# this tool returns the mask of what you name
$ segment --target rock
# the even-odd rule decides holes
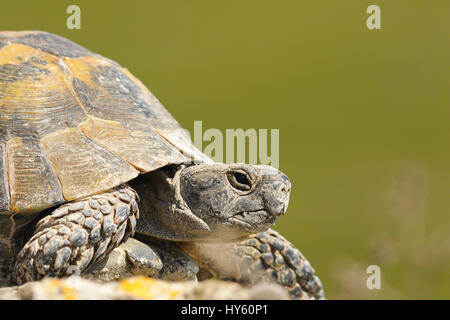
[[[288,299],[288,294],[281,286],[274,284],[260,284],[253,287],[245,287],[236,283],[229,282],[213,279],[200,282],[194,281],[175,282],[155,279],[143,276],[136,276],[117,281],[103,282],[73,276],[68,278],[59,279],[53,278],[46,278],[42,280],[28,283],[20,286],[0,288],[0,300],[23,300],[27,299],[38,300],[117,300],[121,299],[134,300],[149,299],[153,300],[180,299],[244,299]]]

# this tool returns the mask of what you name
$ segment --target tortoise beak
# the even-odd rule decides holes
[[[277,217],[285,214],[287,210],[289,202],[289,198],[291,189],[291,184],[289,178],[282,172],[271,167],[264,166],[261,170],[265,173],[263,177],[264,190],[263,194],[265,206],[265,208],[268,212]]]

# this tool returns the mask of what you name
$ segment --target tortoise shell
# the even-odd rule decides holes
[[[147,88],[125,68],[66,39],[50,33],[35,31],[19,32],[0,32],[0,215],[17,213],[30,216],[55,205],[104,191],[134,178],[139,174],[155,170],[166,165],[206,160],[192,144],[189,136]]]

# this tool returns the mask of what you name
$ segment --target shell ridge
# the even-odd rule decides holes
[[[75,91],[73,87],[73,77],[72,73],[70,69],[65,62],[63,58],[58,58],[58,63],[61,67],[68,75],[68,77],[64,77],[64,79],[71,94],[74,99],[83,111],[83,112],[87,118],[88,114],[88,113],[85,107],[82,103]]]
[[[92,139],[84,134],[78,127],[58,130],[43,137],[44,143],[44,151],[52,164],[56,163],[60,164],[60,168],[55,168],[56,173],[62,185],[62,194],[67,201],[75,200],[79,198],[108,190],[114,187],[137,177],[139,173],[135,168],[126,161]],[[104,177],[109,178],[106,182],[98,179],[98,175],[93,177],[95,184],[83,185],[86,181],[80,180],[76,181],[72,178],[82,178],[79,176],[73,176],[73,174],[88,174],[93,173],[92,168],[106,169]],[[59,144],[74,143],[66,146],[71,147],[83,146],[84,148],[68,153],[54,147],[55,140],[61,140]],[[99,160],[89,164],[89,168],[83,171],[78,170],[75,167],[80,165],[82,159],[86,164],[90,157]],[[89,191],[79,195],[79,188],[83,189],[87,187]],[[110,162],[111,166],[107,168],[100,166],[105,164]],[[62,155],[67,159],[60,158]],[[75,169],[73,172],[68,169]],[[62,177],[63,173],[67,176]]]
[[[10,201],[11,197],[11,193],[9,187],[9,174],[8,165],[9,167],[8,161],[6,143],[1,137],[0,140],[0,164],[2,167],[2,181],[4,193],[4,199],[5,203],[0,207],[0,211],[3,210],[8,210],[6,209],[12,210]]]
[[[105,145],[102,144],[93,139],[87,135],[79,128],[77,128],[81,134],[94,144],[100,148],[114,155],[118,158],[122,160],[137,170],[141,171],[137,168],[137,167],[128,161],[112,150]],[[92,116],[88,115],[90,116],[88,117],[94,117]]]
[[[161,167],[170,163],[185,163],[186,160],[183,154],[169,142],[158,134],[154,128],[150,127],[146,128],[147,132],[135,131],[131,130],[118,121],[112,120],[105,120],[92,115],[88,115],[88,120],[79,124],[78,129],[93,142],[116,155],[128,163],[141,173],[145,173],[153,170],[157,167]],[[142,151],[148,151],[166,149],[166,151],[172,152],[170,159],[165,156],[158,157],[154,156],[155,160],[159,158],[161,159],[152,164],[149,160],[146,166],[139,165],[140,161],[126,156],[134,151],[134,147],[138,148],[137,154],[141,154]],[[140,147],[135,144],[140,142]],[[155,142],[154,138],[158,139]]]
[[[44,151],[44,149],[38,138],[24,138],[16,137],[13,139],[9,140],[6,146],[6,154],[8,166],[8,176],[10,203],[10,210],[17,213],[34,214],[65,201],[62,191],[62,187],[58,180],[56,172]],[[20,191],[14,194],[14,188]]]

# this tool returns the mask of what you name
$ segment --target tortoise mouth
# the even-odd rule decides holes
[[[252,211],[243,211],[236,213],[227,219],[230,223],[236,226],[242,227],[244,229],[252,232],[257,231],[261,231],[265,230],[274,224],[279,215],[274,215],[270,213],[264,209],[259,209]]]

